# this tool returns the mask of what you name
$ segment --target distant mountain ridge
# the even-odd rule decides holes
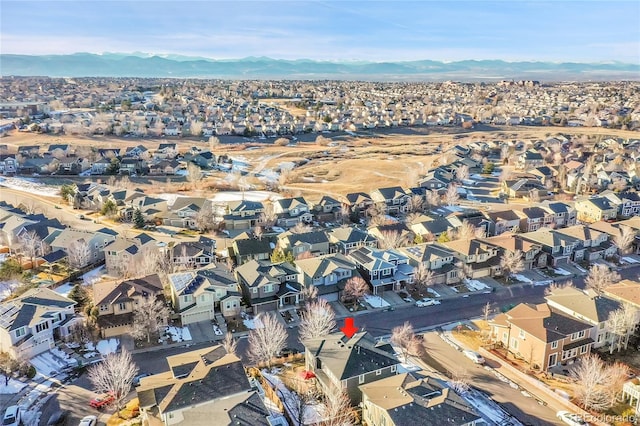
[[[467,60],[451,62],[444,62],[429,60],[380,62],[354,61],[319,61],[308,59],[290,60],[274,59],[266,57],[252,57],[222,60],[172,54],[158,55],[136,52],[132,53],[106,53],[102,54],[80,53],[64,55],[32,55],[0,54],[0,75],[5,76],[95,77],[167,77],[184,78],[265,79],[269,78],[288,79],[401,80],[428,80],[432,81],[452,79],[466,81],[516,79],[532,79],[549,81],[576,80],[640,79],[640,65],[618,62],[594,63],[510,62],[499,60]]]

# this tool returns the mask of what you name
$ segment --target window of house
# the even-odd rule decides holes
[[[391,368],[391,372],[395,372],[397,371],[397,367],[396,365],[392,365]]]
[[[124,302],[120,302],[118,306],[120,310],[124,310],[126,306]]]
[[[273,291],[273,285],[270,284],[263,286],[264,292],[269,292]]]
[[[47,322],[39,324],[36,325],[36,332],[38,333],[43,331],[49,329],[49,323]]]
[[[108,305],[103,304],[99,306],[101,307],[99,308],[101,312],[108,310]]]
[[[588,349],[588,345],[585,345],[580,348],[580,354],[584,354],[586,353]]]
[[[26,332],[25,327],[20,327],[22,328],[18,328],[15,332],[16,337],[20,337],[26,334]]]
[[[382,370],[381,369],[377,369],[379,370],[376,370],[376,376],[378,376],[382,374]]]
[[[551,343],[551,349],[557,349],[558,347],[558,341],[555,341]]]
[[[523,339],[525,338],[525,334],[524,330],[520,329],[519,332],[519,338]]]
[[[365,380],[365,375],[359,375],[358,382],[359,384],[363,384]]]
[[[512,338],[511,347],[515,350],[517,350],[519,345],[519,341],[514,338]]]
[[[258,292],[258,288],[253,288],[252,291],[253,294],[257,294]]]
[[[584,330],[582,331],[581,331],[577,334],[577,338],[584,338],[586,334],[586,331]]]

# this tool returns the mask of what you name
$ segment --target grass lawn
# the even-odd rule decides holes
[[[126,404],[124,409],[121,410],[119,414],[115,413],[109,418],[106,424],[108,426],[130,425],[134,425],[143,424],[140,422],[132,422],[131,420],[139,416],[139,402],[138,398],[134,398]]]
[[[473,329],[468,326],[463,324],[459,329],[454,329],[452,332],[453,337],[461,343],[465,347],[477,351],[477,349],[487,342],[483,338],[483,334],[487,334],[489,332],[490,328],[487,322],[483,320],[478,320],[473,322],[478,330]]]

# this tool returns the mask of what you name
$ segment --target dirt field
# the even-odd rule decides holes
[[[289,174],[285,188],[293,195],[302,194],[313,202],[328,194],[339,198],[347,193],[360,191],[368,192],[377,187],[413,185],[416,176],[431,168],[439,157],[431,153],[438,144],[456,144],[465,145],[473,141],[512,140],[537,140],[557,134],[593,136],[597,135],[630,138],[640,138],[639,132],[621,131],[599,128],[507,127],[506,128],[467,132],[460,129],[407,129],[389,130],[370,136],[355,137],[343,136],[334,139],[335,146],[324,146],[313,143],[301,143],[294,147],[282,147],[269,144],[220,144],[215,150],[217,154],[226,154],[244,159],[249,165],[250,173],[242,178],[244,184],[256,189],[263,189],[266,185],[251,172],[272,170],[277,178],[277,172],[283,163],[307,160],[306,164],[297,167]],[[76,146],[91,146],[103,148],[143,145],[155,150],[160,142],[176,142],[180,151],[185,151],[193,146],[209,147],[202,139],[174,138],[155,139],[149,138],[140,139],[113,137],[76,137],[12,132],[9,136],[1,138],[0,145],[7,144],[9,152],[16,152],[18,146],[31,145],[41,145],[45,149],[49,144],[66,143]],[[229,176],[222,172],[213,172],[200,187],[205,188],[211,185],[223,187]],[[149,188],[150,193],[160,190],[159,185]]]

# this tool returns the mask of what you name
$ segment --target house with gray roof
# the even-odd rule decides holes
[[[29,290],[17,298],[0,303],[0,352],[9,352],[15,359],[27,360],[54,347],[56,338],[69,336],[70,328],[79,320],[75,317],[74,308],[76,302],[61,295],[47,288],[37,288]]]
[[[301,233],[293,233],[289,231],[282,233],[278,235],[278,247],[285,251],[290,251],[294,257],[297,257],[304,253],[310,253],[313,255],[321,255],[328,254],[330,250],[329,238],[323,230]]]
[[[366,247],[362,247],[349,254],[349,258],[355,263],[361,276],[371,285],[373,294],[376,295],[385,291],[398,291],[405,285],[413,281],[413,268],[408,262],[408,258],[398,251],[394,250],[387,250],[373,249]]]
[[[291,227],[300,222],[309,223],[313,221],[313,216],[310,212],[310,204],[302,197],[297,197],[293,198],[285,198],[277,200],[273,202],[273,211],[278,217],[277,222],[278,226]]]
[[[245,230],[259,225],[261,219],[261,215],[264,211],[264,206],[261,202],[245,200],[239,200],[235,201],[230,201],[227,205],[225,213],[223,217],[225,225],[225,229],[234,230]]]
[[[330,252],[335,253],[349,254],[352,251],[360,247],[368,247],[373,248],[377,247],[378,241],[374,236],[354,226],[348,226],[346,227],[340,227],[331,229],[326,232],[329,239],[330,248]]]
[[[147,416],[156,420],[155,424],[161,423],[167,426],[208,426],[212,423],[243,426],[269,426],[273,424],[268,419],[270,415],[259,395],[258,390],[248,378],[241,360],[235,355],[227,353],[221,345],[217,345],[167,357],[168,371],[143,378],[136,390],[142,412]]]
[[[459,271],[455,264],[456,260],[455,253],[440,244],[434,243],[426,243],[408,247],[399,248],[398,251],[407,257],[411,266],[415,268],[422,266],[434,273],[434,283],[439,284],[453,284],[459,282]]]
[[[254,314],[279,309],[291,305],[297,305],[302,297],[300,293],[301,288],[298,277],[299,272],[294,266],[287,262],[277,263],[275,264],[267,260],[257,260],[253,259],[235,268],[234,272],[244,299],[245,303],[252,308]]]
[[[410,198],[410,194],[403,188],[398,186],[393,187],[377,188],[371,192],[371,198],[375,204],[381,208],[385,213],[390,214],[406,213],[408,210],[408,202]]]
[[[134,238],[126,238],[118,236],[111,242],[106,245],[104,249],[105,265],[106,270],[109,275],[117,277],[123,276],[131,266],[141,261],[150,251],[162,249],[158,246],[157,241],[145,233],[142,233]]]
[[[368,332],[359,331],[349,338],[341,332],[332,333],[324,337],[304,341],[305,351],[305,363],[306,369],[314,373],[321,388],[326,389],[333,387],[345,389],[353,405],[358,405],[362,400],[362,394],[360,386],[382,379],[396,375],[400,362],[394,355],[393,349],[389,343],[377,342]]]
[[[353,277],[359,275],[356,269],[356,265],[351,259],[340,253],[336,253],[305,259],[296,260],[296,268],[299,272],[298,281],[305,289],[312,285],[316,287],[318,291],[318,296],[328,301],[337,301],[347,281]]]
[[[594,197],[590,198],[586,198],[575,201],[575,208],[577,212],[577,220],[587,223],[591,223],[603,220],[612,220],[616,218],[618,213],[618,209],[616,205],[612,204],[608,198],[604,197]]]
[[[61,250],[66,252],[71,266],[77,268],[83,268],[89,265],[101,263],[105,261],[105,247],[117,238],[114,231],[107,229],[103,229],[96,231],[88,231],[68,228],[54,232],[44,241],[50,246],[52,251]]]

